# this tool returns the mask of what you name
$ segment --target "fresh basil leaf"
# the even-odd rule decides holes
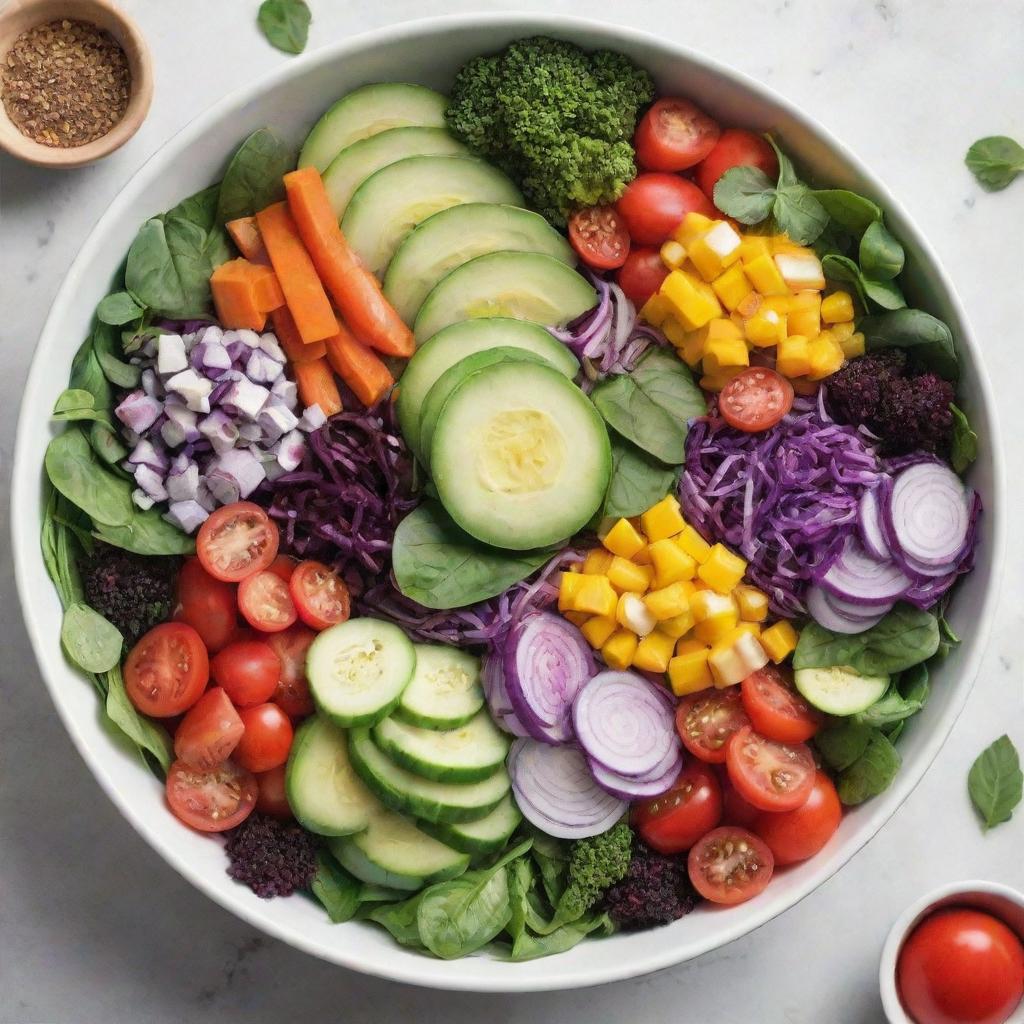
[[[879,730],[872,730],[871,738],[865,750],[856,761],[840,773],[836,790],[842,803],[849,806],[859,804],[884,791],[893,781],[901,765],[901,756],[887,737]]]
[[[782,150],[770,134],[766,134],[765,137],[774,150],[779,168],[776,185],[779,190],[799,183],[792,161]]]
[[[858,323],[858,330],[864,333],[867,351],[873,351],[889,348],[906,348],[913,361],[925,369],[929,369],[954,382],[959,376],[959,364],[951,330],[944,322],[919,309],[900,309],[895,311],[864,317]]]
[[[69,606],[64,613],[61,630],[61,641],[66,652],[73,663],[87,672],[98,674],[108,671],[118,665],[124,644],[123,636],[117,628],[102,615],[84,603],[76,603]]]
[[[950,458],[952,467],[956,473],[963,473],[971,463],[976,460],[978,452],[978,437],[976,433],[971,427],[965,413],[955,404],[951,404],[950,409],[953,419],[951,454]]]
[[[105,709],[110,720],[141,749],[149,753],[162,768],[165,774],[174,759],[172,741],[164,728],[138,712],[128,699],[120,667],[116,666],[103,675],[107,690]]]
[[[520,935],[513,944],[511,950],[504,954],[503,958],[513,962],[522,962],[567,951],[588,936],[597,933],[608,936],[614,932],[614,927],[607,914],[595,914],[563,926],[543,936],[535,936],[526,931]]]
[[[317,851],[316,862],[316,870],[311,885],[312,893],[325,909],[332,923],[341,923],[351,920],[356,914],[361,902],[361,884],[343,868],[324,849]]]
[[[880,207],[867,198],[849,190],[839,189],[814,190],[814,196],[824,208],[830,219],[847,232],[859,237],[865,233],[871,224],[882,220],[883,213]]]
[[[797,183],[784,188],[780,186],[777,191],[773,207],[773,215],[779,229],[789,237],[791,241],[801,245],[809,245],[819,237],[828,223],[828,215],[809,187],[802,183]]]
[[[530,895],[536,883],[536,873],[532,859],[528,855],[519,857],[507,867],[507,878],[510,914],[505,930],[513,941],[513,946],[518,938],[524,934],[533,911]]]
[[[879,728],[891,725],[910,717],[920,711],[923,705],[921,700],[905,697],[897,684],[893,683],[882,697],[872,705],[854,716],[855,720],[862,724]]]
[[[144,310],[127,291],[121,291],[106,296],[98,305],[96,311],[97,318],[104,324],[118,326],[135,321],[142,316]]]
[[[300,54],[307,44],[309,26],[311,21],[311,12],[304,0],[264,0],[259,9],[258,16],[258,25],[270,44],[281,51],[292,54]]]
[[[841,719],[817,733],[814,739],[815,745],[826,764],[835,771],[841,772],[856,762],[867,748],[874,732],[870,727],[852,719]]]
[[[111,473],[98,460],[84,433],[80,429],[72,428],[65,431],[51,440],[46,451],[44,462],[47,474],[54,487],[69,501],[88,515],[96,523],[111,527],[122,527],[131,522],[134,512],[130,487],[127,482]]]
[[[268,128],[260,128],[247,137],[232,157],[220,186],[216,218],[220,224],[241,217],[252,216],[258,211],[284,198],[283,175],[295,168],[296,152]]]
[[[759,223],[771,215],[777,191],[768,177],[760,168],[745,165],[734,167],[725,172],[714,186],[714,203],[719,210],[743,224],[751,225]]]
[[[877,281],[891,281],[902,271],[906,259],[902,244],[890,233],[881,220],[875,220],[867,227],[861,239],[859,249],[859,262],[861,271],[865,277]]]
[[[968,789],[971,800],[979,814],[986,830],[1010,819],[1015,808],[1021,803],[1024,786],[1024,775],[1021,770],[1019,756],[1012,742],[1007,735],[1003,735],[983,751],[972,765],[968,778]]]
[[[89,391],[93,395],[95,409],[109,409],[113,402],[113,392],[109,382],[105,376],[94,353],[92,335],[82,343],[72,362],[68,389]]]
[[[964,161],[980,184],[988,191],[997,191],[1006,188],[1024,169],[1024,148],[1014,140],[1005,136],[990,136],[977,141],[969,148]]]
[[[678,480],[678,472],[653,459],[634,445],[614,434],[611,436],[612,464],[611,478],[603,509],[604,517],[625,518],[640,515],[670,492],[674,491]]]
[[[131,518],[126,524],[112,525],[99,522],[94,523],[94,537],[106,543],[141,555],[181,555],[194,553],[195,547],[194,539],[183,532],[176,526],[166,521],[156,509],[143,511],[135,509]]]

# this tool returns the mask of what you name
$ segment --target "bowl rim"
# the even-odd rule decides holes
[[[128,822],[171,867],[220,905],[259,930],[315,956],[369,975],[416,985],[458,991],[505,992],[541,991],[587,987],[632,978],[670,967],[742,937],[797,904],[845,865],[884,825],[917,786],[948,737],[971,692],[985,646],[1001,582],[1006,529],[1001,509],[1005,492],[1005,469],[992,388],[962,301],[931,245],[888,188],[826,128],[770,87],[716,59],[652,33],[596,19],[556,14],[511,11],[444,15],[406,21],[361,33],[318,49],[228,93],[177,131],[141,165],[92,228],[61,284],[43,328],[26,383],[17,425],[11,498],[11,525],[16,583],[24,620],[43,679],[72,741],[100,785]],[[162,843],[156,831],[119,791],[115,772],[95,756],[45,666],[53,656],[53,639],[34,606],[29,582],[30,564],[39,564],[38,523],[25,521],[33,490],[38,495],[40,466],[28,461],[29,434],[39,414],[32,397],[43,388],[49,369],[38,356],[68,308],[74,304],[78,282],[109,229],[163,167],[169,152],[182,150],[225,114],[284,81],[366,49],[385,48],[405,39],[455,32],[462,28],[502,29],[517,34],[597,34],[650,49],[666,51],[729,80],[763,98],[829,146],[904,223],[963,329],[959,342],[969,350],[989,432],[992,468],[992,510],[985,523],[992,553],[992,573],[977,610],[958,693],[921,750],[912,772],[905,768],[888,792],[877,798],[876,818],[825,865],[803,867],[807,877],[783,905],[755,903],[722,927],[714,941],[692,948],[666,942],[657,953],[638,960],[629,958],[597,975],[587,967],[524,978],[508,963],[488,978],[440,971],[436,961],[423,957],[422,962],[369,956],[328,947],[274,918],[272,913],[245,900]]]

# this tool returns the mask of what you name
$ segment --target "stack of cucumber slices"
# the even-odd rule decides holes
[[[297,819],[307,828],[328,838],[331,852],[350,873],[365,884],[410,892],[463,873],[474,859],[502,848],[520,823],[504,765],[509,739],[495,727],[485,707],[478,659],[453,647],[413,644],[397,626],[376,619],[360,617],[330,628],[317,636],[307,656],[307,674],[318,711],[297,733],[287,768],[287,795]]]

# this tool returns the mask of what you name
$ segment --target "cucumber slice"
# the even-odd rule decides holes
[[[504,763],[509,747],[508,739],[494,724],[487,710],[481,709],[471,721],[457,728],[442,731],[421,728],[388,718],[373,727],[374,739],[380,749],[397,764],[428,779],[444,782],[471,783],[488,778]]]
[[[408,127],[391,129],[354,143],[344,149],[336,156],[323,174],[323,182],[336,215],[340,221],[356,189],[376,171],[395,162],[412,156],[433,155],[468,155],[469,151],[443,128]]]
[[[421,831],[411,820],[396,814],[383,811],[374,817],[366,831],[358,835],[330,840],[329,847],[332,853],[351,874],[366,884],[410,891],[416,891],[430,884],[450,879],[464,872],[469,864],[469,857]]]
[[[471,202],[520,204],[523,198],[511,180],[490,164],[472,157],[435,155],[411,157],[390,164],[377,171],[362,183],[351,198],[341,224],[342,230],[350,245],[371,272],[382,278],[396,250],[413,228],[432,215],[447,208]]]
[[[509,205],[471,203],[449,208],[428,218],[408,235],[389,264],[383,285],[384,293],[406,323],[412,325],[423,301],[436,284],[453,269],[479,256],[500,251],[520,251],[546,254],[570,266],[575,266],[577,257],[565,238],[539,214]]]
[[[418,348],[403,372],[396,402],[396,410],[403,436],[414,452],[419,448],[419,423],[424,401],[432,387],[444,372],[466,357],[494,348],[519,348],[537,355],[573,379],[579,371],[579,363],[568,347],[557,341],[541,326],[527,321],[508,318],[486,318],[461,321],[443,329]]]
[[[889,675],[875,676],[864,676],[847,666],[835,666],[828,668],[807,668],[798,670],[793,674],[796,688],[808,702],[825,713],[837,716],[849,716],[865,710],[881,698],[889,687],[890,679]]]
[[[454,269],[434,287],[423,302],[415,320],[414,331],[417,343],[421,344],[445,327],[458,321],[488,317],[510,317],[549,326],[563,326],[597,304],[595,289],[577,272],[551,256],[525,252],[496,252],[473,259]]]
[[[288,801],[297,820],[310,831],[329,836],[347,835],[365,829],[374,815],[382,810],[381,805],[357,775],[349,759],[346,735],[329,720],[321,716],[314,716],[301,725],[295,735],[286,770],[286,789]]]
[[[490,777],[480,782],[469,784],[445,783],[425,779],[397,765],[383,754],[375,744],[368,728],[357,728],[349,733],[349,748],[353,766],[373,793],[387,806],[397,811],[432,822],[457,822],[477,820],[486,816],[498,805],[510,789],[510,780],[503,766]]]
[[[409,724],[427,729],[454,729],[470,721],[483,706],[484,698],[480,678],[481,668],[480,659],[464,651],[444,645],[415,644],[416,668],[412,680],[403,692],[393,717]]]
[[[321,712],[343,727],[374,724],[387,716],[397,704],[414,673],[416,656],[412,643],[396,625],[372,618],[357,618],[332,626],[318,635],[307,652],[306,669],[312,695]]]
[[[451,847],[475,858],[483,856],[503,848],[521,821],[521,815],[509,794],[491,813],[478,821],[453,824],[421,822],[420,828]]]
[[[449,514],[463,530],[484,543],[516,551],[539,548],[565,540],[591,521],[604,499],[610,475],[611,459],[609,439],[604,423],[589,399],[559,372],[547,366],[519,361],[494,364],[470,376],[454,391],[443,406],[434,431],[429,460],[438,496]]]
[[[334,103],[316,123],[304,142],[298,161],[298,167],[314,166],[322,173],[342,150],[358,141],[394,128],[407,126],[444,127],[447,97],[423,86],[403,83],[382,83],[364,86],[347,94]]]

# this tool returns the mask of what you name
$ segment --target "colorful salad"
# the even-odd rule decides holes
[[[448,959],[484,950],[517,962],[566,950],[586,937],[667,924],[704,902],[738,905],[765,890],[775,871],[813,857],[830,841],[846,809],[884,791],[900,768],[899,738],[929,696],[929,665],[957,643],[944,615],[954,584],[971,566],[982,503],[961,477],[978,445],[957,397],[958,354],[948,325],[906,302],[900,284],[905,252],[871,199],[802,180],[776,139],[718,123],[688,99],[657,95],[651,77],[624,56],[533,37],[461,67],[447,96],[404,82],[367,85],[340,98],[314,126],[297,156],[268,128],[253,133],[230,158],[221,181],[141,225],[115,291],[103,299],[52,416],[66,424],[46,450],[45,561],[64,606],[62,647],[95,686],[108,716],[165,784],[168,809],[193,830],[224,834],[228,874],[264,898],[312,893],[333,921],[372,920],[405,946]]]

